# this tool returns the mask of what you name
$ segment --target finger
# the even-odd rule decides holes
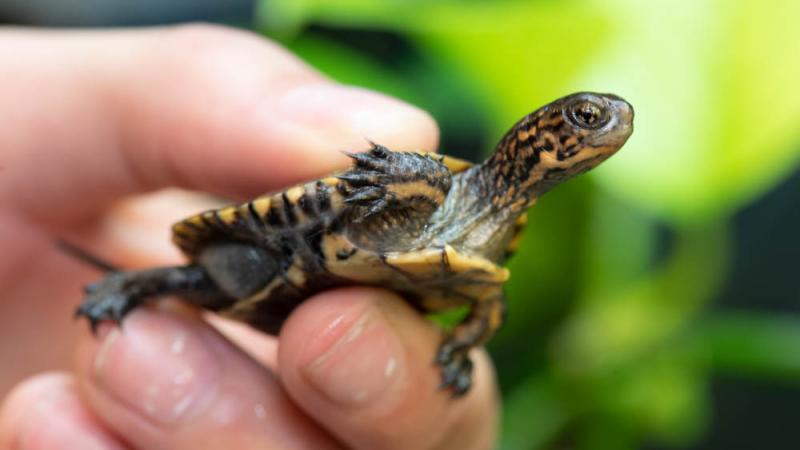
[[[366,147],[365,137],[401,149],[432,149],[437,139],[436,126],[427,114],[406,104],[367,90],[335,84],[278,46],[249,33],[204,24],[139,31],[32,32],[13,30],[0,34],[0,67],[4,73],[25,74],[7,78],[0,87],[5,111],[0,129],[0,146],[6,155],[0,189],[6,200],[43,219],[66,221],[85,217],[121,195],[173,185],[231,196],[248,196],[326,173],[347,163],[339,151]]]
[[[50,373],[29,379],[16,387],[9,395],[0,409],[0,448],[4,449],[47,450],[66,447],[87,450],[121,450],[128,448],[101,425],[80,401],[74,381],[69,375],[57,373]]]
[[[264,334],[241,322],[230,319],[224,318],[215,314],[207,313],[204,318],[227,339],[234,343],[236,346],[260,364],[273,372],[277,372],[277,358],[278,340],[273,336]]]
[[[107,326],[100,341],[87,335],[78,351],[77,370],[81,389],[88,404],[106,426],[125,438],[136,448],[155,449],[235,448],[240,449],[322,449],[339,448],[338,444],[324,431],[306,417],[288,398],[274,376],[224,339],[210,327],[195,317],[179,313],[174,310],[154,311],[142,307],[127,317],[122,328]]]
[[[280,336],[279,357],[280,377],[296,403],[342,441],[356,449],[383,449],[434,448],[483,449],[492,447],[495,437],[498,402],[491,365],[483,351],[474,351],[475,368],[473,388],[464,398],[455,399],[447,392],[438,389],[440,374],[432,363],[437,345],[441,338],[436,330],[397,296],[379,290],[345,289],[319,295],[303,303],[289,319]]]

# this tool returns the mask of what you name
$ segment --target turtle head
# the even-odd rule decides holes
[[[500,142],[494,155],[484,165],[494,176],[494,186],[499,187],[503,185],[517,193],[514,197],[524,196],[529,204],[557,184],[595,167],[619,150],[633,132],[633,107],[627,102],[616,95],[580,92],[555,100],[521,119]]]
[[[622,98],[612,94],[601,94],[582,92],[559,99],[541,109],[541,113],[534,122],[539,137],[550,142],[554,146],[555,165],[566,169],[572,166],[579,166],[587,171],[618,151],[633,132],[633,107]]]

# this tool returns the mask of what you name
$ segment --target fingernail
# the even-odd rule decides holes
[[[93,378],[97,386],[124,405],[158,425],[167,426],[189,419],[202,411],[202,405],[211,400],[221,370],[203,339],[201,326],[167,312],[158,313],[140,308],[126,318],[121,328],[114,328],[108,331],[94,359]]]
[[[366,89],[326,83],[320,84],[303,85],[287,91],[282,97],[278,106],[282,119],[310,127],[321,132],[334,132],[337,136],[336,141],[343,145],[350,144],[356,147],[367,147],[365,138],[386,144],[401,143],[408,145],[425,145],[425,143],[416,143],[416,136],[429,136],[428,132],[437,133],[435,124],[430,116],[420,109],[401,101]],[[431,127],[420,131],[420,127]]]
[[[401,378],[405,368],[405,362],[402,344],[391,326],[380,311],[370,304],[359,304],[328,318],[327,327],[316,336],[312,337],[304,349],[300,361],[301,372],[306,380],[330,401],[343,406],[354,407],[364,406],[377,401]]]

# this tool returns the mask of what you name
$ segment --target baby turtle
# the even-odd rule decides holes
[[[555,101],[522,118],[501,140],[494,153],[482,165],[424,152],[396,152],[375,143],[367,152],[348,155],[355,161],[348,171],[257,198],[247,203],[199,213],[173,225],[173,241],[189,259],[188,265],[131,271],[110,271],[105,278],[86,288],[87,297],[77,311],[95,327],[100,320],[121,321],[127,313],[144,302],[165,295],[177,295],[189,303],[247,323],[264,332],[276,335],[289,314],[311,294],[343,285],[373,285],[397,291],[421,312],[438,312],[468,304],[470,313],[446,335],[434,359],[442,370],[442,385],[458,397],[470,389],[472,364],[467,351],[487,341],[504,322],[503,284],[509,277],[509,271],[501,265],[515,245],[529,207],[554,185],[593,168],[616,152],[632,133],[633,108],[614,94],[577,93]]]

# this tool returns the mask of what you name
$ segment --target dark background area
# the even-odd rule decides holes
[[[800,171],[795,171],[794,175],[758,201],[739,212],[734,219],[735,233],[733,266],[722,291],[713,304],[718,308],[729,307],[743,310],[754,309],[775,312],[800,313],[800,247],[791,244],[796,240],[800,222]],[[794,449],[800,443],[800,383],[773,384],[763,381],[728,375],[718,375],[713,378],[711,388],[712,410],[711,426],[708,433],[690,449],[744,450],[767,449]],[[652,445],[651,450],[670,448]]]

